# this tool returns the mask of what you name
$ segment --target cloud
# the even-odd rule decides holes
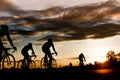
[[[13,39],[11,40],[15,43],[21,42],[23,40],[21,39]],[[4,39],[3,42],[3,44],[8,45],[10,45],[9,41],[6,39]]]
[[[22,39],[13,39],[13,42],[17,43],[23,41]]]
[[[16,24],[12,26],[11,27],[12,30],[10,31],[17,35],[18,34],[22,36],[34,38],[36,38],[36,41],[46,40],[49,37],[55,38],[53,39],[56,41],[71,40],[90,39],[88,38],[97,39],[103,38],[110,37],[117,35],[120,35],[120,27],[119,29],[120,23],[120,19],[117,17],[120,17],[120,6],[115,4],[120,4],[115,0],[108,0],[108,1],[100,3],[96,3],[82,6],[75,6],[67,8],[57,7],[53,7],[45,10],[37,11],[26,11],[25,15],[29,15],[27,16],[20,16],[11,18],[11,22],[9,22],[9,25],[13,23],[15,23]],[[20,11],[21,11],[18,7],[14,8],[10,8],[19,12]],[[30,15],[26,13],[31,12],[31,15]],[[9,3],[10,6],[14,4]],[[24,14],[25,13],[20,13],[20,15]],[[15,27],[13,28],[12,28],[13,26]],[[3,8],[6,9],[8,8]]]
[[[17,6],[13,4],[11,0],[0,0],[0,11],[8,12],[9,13],[13,15],[21,15],[21,13],[23,14],[27,13],[23,10],[22,10]]]

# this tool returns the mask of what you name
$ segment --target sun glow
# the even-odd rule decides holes
[[[89,64],[90,63],[94,64],[94,62],[98,62],[102,63],[106,61],[107,60],[106,55],[108,52],[108,51],[112,50],[116,52],[115,53],[119,52],[119,48],[118,43],[115,42],[119,41],[119,37],[118,39],[119,36],[117,36],[113,37],[111,39],[111,37],[103,39],[94,39],[80,40],[60,42],[59,41],[56,45],[56,47],[59,53],[59,58],[69,58],[71,59],[67,59],[63,61],[61,59],[61,64],[62,66],[63,62],[68,65],[71,61],[73,65],[77,65],[79,64],[79,60],[76,58],[77,59],[73,59],[74,57],[78,57],[81,52],[83,53],[86,59],[86,60],[85,64]]]
[[[90,48],[92,49],[88,49],[90,53],[87,53],[86,57],[86,61],[87,63],[91,63],[94,64],[96,62],[101,62],[99,63],[104,62],[106,61],[106,56],[107,50],[103,48],[102,49],[100,48],[92,48],[94,49]]]
[[[91,56],[92,62],[96,61],[100,62],[104,62],[106,60],[106,56],[105,56],[107,52],[108,51],[104,48],[94,48],[94,51],[92,55],[91,53],[92,58]],[[91,52],[92,52],[92,51],[91,50]]]

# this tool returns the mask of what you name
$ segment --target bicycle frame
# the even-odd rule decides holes
[[[48,55],[46,59],[45,56],[40,60],[40,66],[42,69],[47,68],[56,68],[57,67],[57,63],[54,57],[52,56],[52,60],[51,64],[49,64],[49,59]],[[52,53],[53,56],[53,54],[54,54],[56,53]]]
[[[1,56],[0,65],[2,63],[2,68],[4,69],[4,68],[15,68],[15,57],[12,54],[9,53],[8,50],[12,49],[12,48],[4,48],[4,52],[2,53],[2,57]],[[12,61],[11,61],[12,58]],[[15,52],[15,51],[14,52]],[[12,66],[11,65],[12,65]],[[11,67],[10,66],[11,66]]]
[[[4,57],[9,55],[11,53],[7,52],[9,51],[7,50],[11,48],[5,48],[4,53],[3,51],[2,56],[0,62],[2,62],[2,60]]]
[[[29,59],[26,59],[24,60],[24,59],[22,59],[18,61],[18,65],[17,66],[18,68],[25,68],[26,69],[26,68],[35,68],[36,67],[35,61],[30,58],[35,56],[34,55],[31,56],[29,56]],[[31,67],[31,65],[33,66]],[[20,66],[22,66],[20,67]],[[22,63],[22,64],[21,63]],[[20,65],[21,64],[21,65]]]

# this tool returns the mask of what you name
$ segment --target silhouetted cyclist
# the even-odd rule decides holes
[[[24,57],[23,60],[27,60],[27,64],[29,67],[29,57],[30,59],[29,50],[33,51],[32,52],[32,55],[36,57],[35,53],[32,46],[32,43],[29,43],[23,47],[21,51],[21,53],[23,56]],[[23,64],[24,64],[24,63],[23,62]]]
[[[47,60],[47,55],[49,58],[49,67],[51,67],[52,61],[52,57],[53,59],[52,54],[50,50],[51,46],[52,48],[56,54],[57,56],[57,53],[54,46],[53,42],[51,38],[49,38],[48,41],[43,44],[42,49],[42,50],[45,54],[45,60]]]
[[[84,61],[86,61],[84,56],[82,52],[79,56],[79,66],[84,66],[83,60]]]
[[[4,47],[3,43],[1,39],[5,36],[6,36],[11,46],[13,47],[14,51],[18,49],[14,46],[14,45],[11,38],[8,30],[8,26],[6,25],[1,25],[0,34],[0,61],[1,61],[3,50],[4,52]]]

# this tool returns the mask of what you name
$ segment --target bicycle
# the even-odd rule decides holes
[[[29,55],[29,62],[26,58],[24,61],[24,59],[20,59],[18,62],[17,67],[18,69],[22,69],[25,68],[26,69],[27,68],[32,69],[36,68],[36,64],[34,60],[33,61],[32,58],[33,56],[35,60],[35,57],[36,59],[35,55],[31,55],[30,57]]]
[[[40,63],[40,68],[43,69],[50,68],[49,63],[50,65],[49,61],[49,59],[48,55],[46,59],[45,60],[45,56],[41,58]],[[57,62],[55,58],[52,58],[52,61],[51,68],[57,68]],[[52,53],[52,55],[55,54],[57,53]]]
[[[15,58],[13,55],[8,52],[8,50],[14,49],[12,48],[4,48],[4,53],[3,53],[1,58],[0,65],[1,69],[11,69],[15,68],[16,63]],[[14,50],[12,53],[14,53],[16,51]],[[1,64],[2,64],[2,65],[1,66]]]

